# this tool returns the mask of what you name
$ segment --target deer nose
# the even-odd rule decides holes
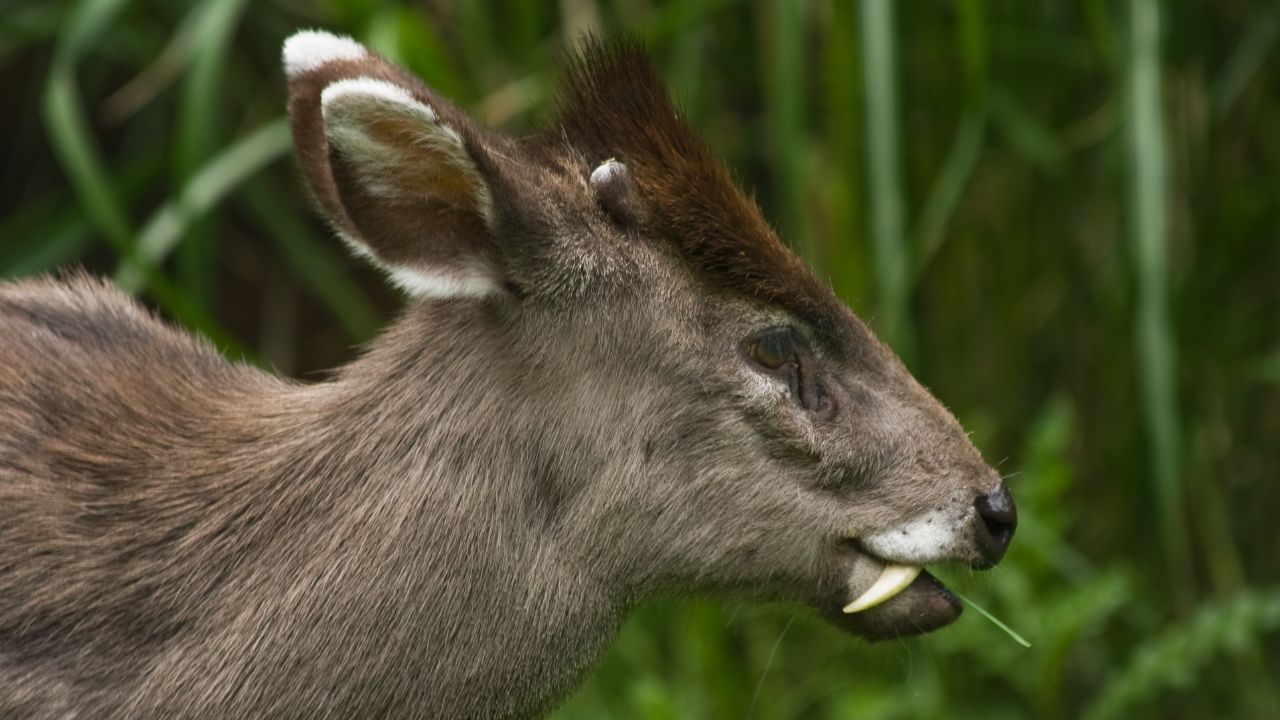
[[[982,566],[987,567],[994,566],[1004,556],[1017,525],[1017,514],[1014,502],[1006,487],[1002,483],[996,492],[980,496],[975,500],[976,518],[976,539],[978,548],[983,558]]]

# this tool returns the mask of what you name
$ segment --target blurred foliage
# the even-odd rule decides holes
[[[685,108],[793,243],[871,323],[890,336],[918,376],[956,411],[986,454],[1010,477],[1023,522],[1008,559],[992,573],[953,572],[947,580],[1031,639],[1025,650],[975,614],[926,639],[868,646],[791,609],[663,600],[637,613],[591,680],[558,712],[560,718],[1280,717],[1280,524],[1280,250],[1280,3],[967,0],[897,3],[886,0],[491,0],[192,0],[0,0],[0,134],[0,277],[30,275],[77,263],[116,278],[168,315],[210,336],[227,352],[307,378],[346,360],[400,302],[371,271],[348,258],[309,209],[289,155],[278,47],[295,28],[315,26],[351,34],[405,65],[490,124],[519,133],[548,116],[557,58],[581,31],[643,37]]]

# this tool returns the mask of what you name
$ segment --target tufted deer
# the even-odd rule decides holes
[[[953,418],[841,302],[785,247],[672,105],[642,53],[630,46],[589,45],[567,73],[560,117],[549,131],[518,141],[490,132],[411,76],[347,38],[301,31],[283,46],[298,163],[320,208],[341,238],[413,298],[393,325],[330,381],[305,386],[223,359],[206,343],[159,321],[113,287],[82,276],[0,285],[0,716],[7,718],[171,718],[532,717],[551,710],[602,653],[629,609],[660,592],[801,602],[846,630],[874,639],[929,631],[955,620],[959,604],[921,565],[949,561],[989,567],[1004,554],[1016,521],[1011,497]]]

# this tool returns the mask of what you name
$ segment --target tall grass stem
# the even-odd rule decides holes
[[[1167,195],[1166,158],[1160,84],[1160,0],[1134,0],[1130,5],[1130,40],[1128,70],[1131,227],[1137,280],[1136,339],[1155,505],[1165,554],[1175,587],[1185,602],[1191,582],[1189,548],[1186,531],[1180,457],[1180,434],[1175,389],[1175,352],[1168,283]]]
[[[910,333],[908,328],[909,254],[904,235],[904,206],[900,168],[895,54],[894,3],[890,0],[860,0],[860,6],[864,80],[866,103],[866,141],[869,160],[869,185],[875,270],[878,288],[878,316],[876,324],[888,341],[910,362]]]

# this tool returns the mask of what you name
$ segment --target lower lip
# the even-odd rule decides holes
[[[957,597],[948,590],[929,571],[922,571],[910,585],[892,598],[877,606],[860,613],[846,614],[834,607],[834,614],[839,616],[837,624],[850,630],[867,640],[876,641],[907,637],[931,632],[952,623],[961,615],[963,609]]]

